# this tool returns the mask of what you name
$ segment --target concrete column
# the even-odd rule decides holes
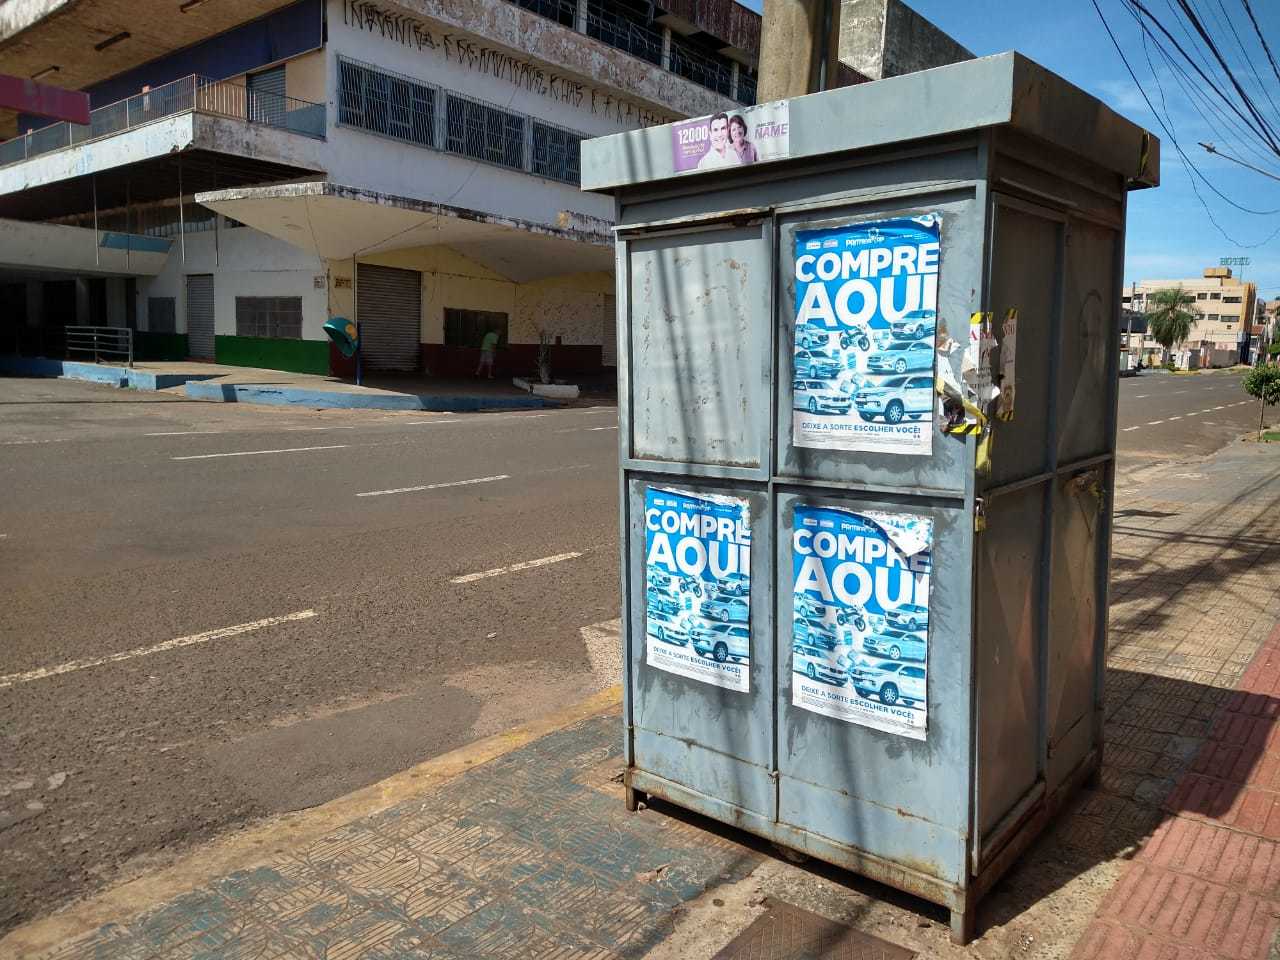
[[[79,277],[75,279],[76,325],[81,326],[91,325],[91,318],[89,284],[87,278]]]
[[[588,25],[588,4],[587,0],[577,0],[575,19],[575,30],[583,34],[587,33]]]
[[[662,37],[661,68],[670,72],[671,68],[672,32],[669,26],[664,26]]]
[[[740,65],[737,60],[733,60],[731,68],[730,90],[729,94],[732,99],[738,100],[739,88]]]
[[[26,325],[30,327],[36,327],[41,325],[43,318],[43,282],[38,280],[27,280],[25,284],[26,292]]]
[[[839,70],[840,10],[838,0],[764,0],[758,96],[759,102],[795,97],[833,87]]]
[[[127,327],[125,285],[125,278],[115,277],[106,278],[105,286],[106,300],[106,322],[109,327]]]

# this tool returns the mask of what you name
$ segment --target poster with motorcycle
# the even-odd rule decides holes
[[[793,443],[798,446],[911,455],[931,454],[935,404],[934,367],[941,216],[929,214],[796,232],[794,253],[795,323],[793,366]]]
[[[854,510],[798,503],[794,509],[793,537],[792,704],[822,715],[915,739],[925,740],[928,710],[927,671],[932,532],[932,518],[909,514]]]
[[[749,692],[750,642],[750,522],[748,502],[739,498],[649,487],[645,499],[646,659],[648,666],[731,690]]]

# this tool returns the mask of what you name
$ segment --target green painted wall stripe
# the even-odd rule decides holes
[[[215,359],[217,363],[324,375],[329,373],[329,341],[315,341],[227,336],[215,336]]]

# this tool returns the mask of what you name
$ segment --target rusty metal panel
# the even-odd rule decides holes
[[[1116,303],[1113,295],[1119,234],[1114,229],[1075,219],[1070,226],[1066,261],[1057,404],[1058,461],[1063,464],[1108,451],[1109,443],[1111,393],[1117,372],[1110,367],[1109,348],[1119,329]]]
[[[1103,598],[1097,589],[1100,558],[1099,539],[1102,534],[1105,469],[1096,467],[1056,479],[1053,486],[1051,585],[1049,600],[1046,669],[1047,787],[1051,790],[1064,779],[1092,747],[1096,733],[1094,729],[1096,644]]]
[[[631,690],[635,765],[671,781],[772,820],[776,817],[773,750],[773,694],[775,675],[772,656],[774,623],[770,602],[770,580],[766,563],[753,563],[750,591],[750,652],[749,691],[740,693],[654,668],[646,662],[645,492],[650,485],[699,493],[727,495],[745,499],[750,512],[754,559],[770,556],[769,502],[763,490],[680,479],[634,477],[628,484],[629,518],[626,565],[630,590],[628,664]]]
[[[977,681],[972,692],[977,709],[977,825],[980,836],[987,833],[1032,789],[1040,774],[1039,723],[1041,602],[1044,573],[1042,561],[1046,484],[1039,483],[1003,494],[988,503],[986,530],[977,537],[976,586],[976,632],[973,670]]]
[[[757,468],[764,464],[768,445],[770,327],[768,323],[772,273],[769,238],[762,223],[746,226],[637,239],[629,243],[630,317],[627,329],[630,351],[630,455],[637,460]]]
[[[1052,465],[1050,402],[1056,343],[1064,217],[1001,196],[996,202],[993,220],[991,279],[988,304],[1000,353],[993,360],[994,371],[999,375],[1006,347],[1006,324],[1010,310],[1016,310],[1017,345],[1014,384],[1015,409],[1011,420],[996,419],[993,423],[992,466],[989,482],[992,486],[1041,474]]]
[[[774,562],[778,570],[792,570],[793,507],[799,502],[852,509],[908,512],[933,519],[933,571],[929,588],[928,667],[928,722],[926,739],[918,741],[818,714],[792,704],[793,658],[791,643],[777,643],[777,687],[780,821],[959,886],[964,885],[968,808],[957,799],[970,793],[969,746],[972,732],[969,706],[972,681],[970,656],[972,520],[962,501],[816,492],[809,494],[786,492],[778,495]],[[777,601],[778,637],[792,637],[794,606],[790,589],[780,589]]]

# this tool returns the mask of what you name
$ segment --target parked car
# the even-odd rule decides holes
[[[647,582],[649,586],[659,590],[669,590],[673,582],[671,575],[659,569],[653,568],[648,571],[647,576]]]
[[[932,344],[922,341],[897,341],[874,353],[868,354],[867,365],[871,372],[904,374],[910,371],[932,370],[934,363],[934,348]]]
[[[648,597],[646,606],[647,614],[651,617],[673,618],[679,616],[682,607],[678,601],[667,596],[652,596]]]
[[[700,579],[692,576],[679,576],[679,591],[683,594],[690,594],[697,597],[703,596],[703,587]]]
[[[877,384],[865,386],[854,395],[854,402],[860,417],[869,422],[881,416],[887,423],[896,424],[907,418],[919,418],[931,414],[934,404],[934,391],[932,379],[926,376],[890,377]]]
[[[807,350],[798,348],[795,353],[794,369],[798,372],[805,374],[811,379],[834,378],[839,374],[842,368],[840,363],[828,353],[820,349]]]
[[[838,639],[834,630],[818,619],[801,618],[797,617],[793,621],[793,642],[822,647],[826,649],[834,649],[838,643]]]
[[[849,677],[849,660],[843,653],[833,656],[829,650],[802,642],[794,642],[793,647],[793,672],[803,674],[811,680],[820,680],[837,685],[843,685]]]
[[[745,626],[724,623],[696,625],[692,633],[692,647],[700,655],[710,657],[720,664],[730,659],[739,661],[750,659],[750,638],[749,629]]]
[[[740,573],[730,573],[721,578],[719,582],[718,592],[722,594],[729,594],[735,596],[745,596],[749,593],[750,581],[747,575]]]
[[[927,630],[928,622],[928,609],[921,605],[908,603],[886,611],[885,616],[888,623],[898,629],[910,631]]]
[[[859,661],[851,670],[850,679],[857,694],[865,699],[876,694],[884,705],[892,706],[899,703],[908,707],[926,703],[926,672],[924,668],[913,665],[898,663],[875,665]]]
[[[797,410],[806,410],[811,414],[825,413],[844,414],[848,412],[853,403],[853,398],[822,380],[812,380],[796,379],[793,384],[793,408]]]
[[[679,646],[687,645],[691,637],[691,623],[688,617],[678,620],[663,620],[655,619],[651,616],[646,623],[646,632],[661,642]]]
[[[796,347],[805,350],[822,350],[828,346],[829,334],[813,326],[805,325],[796,330]]]
[[[907,313],[901,319],[891,322],[890,328],[894,337],[902,339],[918,340],[934,334],[936,322],[936,312],[932,310],[915,310]]]
[[[916,634],[896,633],[868,634],[862,641],[863,650],[867,653],[899,661],[906,659],[925,662],[927,655],[927,643]]]
[[[746,623],[749,617],[749,609],[746,600],[736,595],[721,593],[703,602],[700,613],[705,617],[718,620],[722,623],[735,622]]]

